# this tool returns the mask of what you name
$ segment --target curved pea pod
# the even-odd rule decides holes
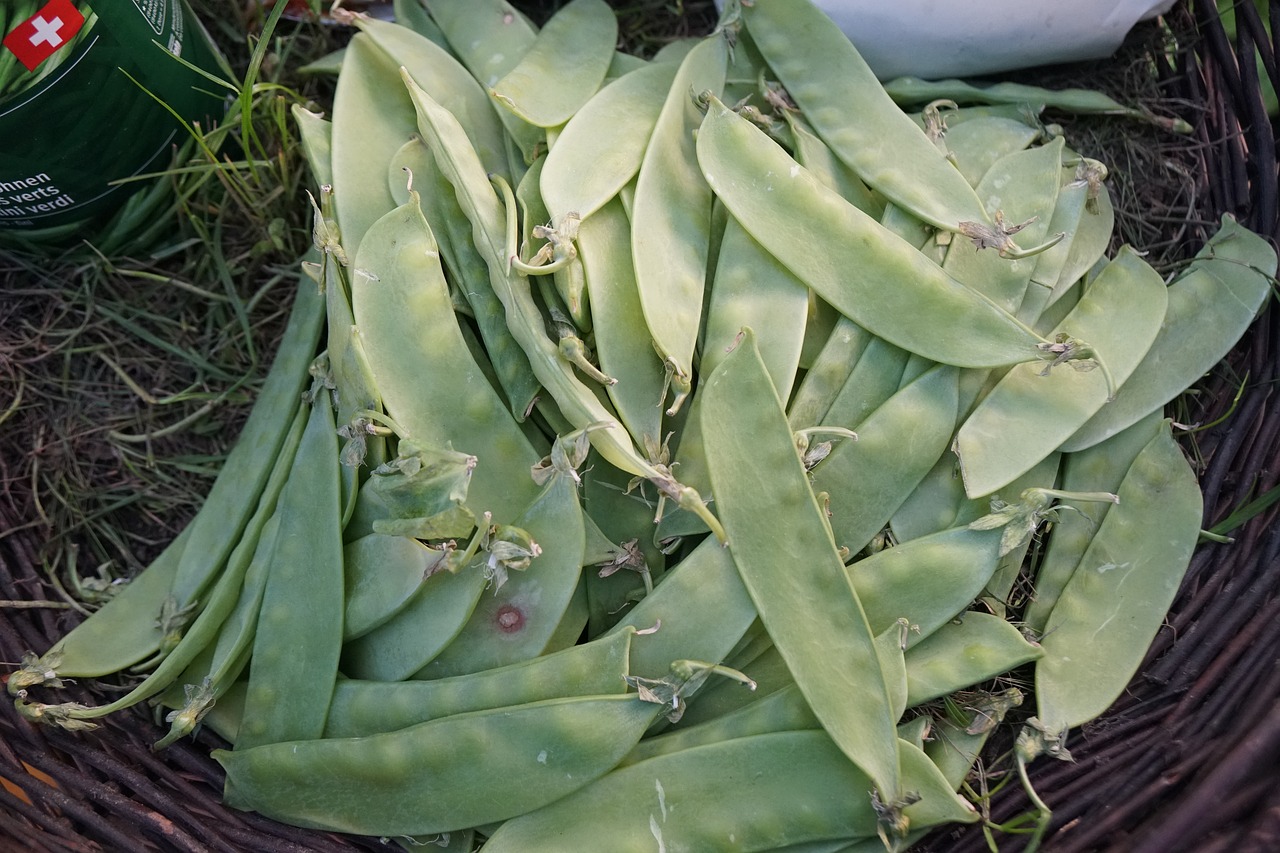
[[[371,680],[395,681],[407,678],[417,672],[451,643],[471,617],[486,586],[486,579],[479,567],[471,566],[456,572],[437,572],[420,585],[419,591],[388,619],[377,627],[345,644],[342,654],[342,672],[352,677]]]
[[[431,0],[427,5],[432,17],[440,27],[455,55],[486,90],[514,68],[536,40],[537,31],[527,18],[504,0]],[[518,180],[526,164],[534,159],[535,150],[545,139],[544,132],[494,104],[499,118],[519,151],[519,155],[509,155],[511,179]]]
[[[631,674],[649,678],[659,678],[667,674],[672,661],[682,659],[721,661],[732,651],[757,617],[757,612],[737,572],[730,552],[709,536],[666,575],[663,579],[610,633],[632,628],[646,633],[632,643]]]
[[[668,469],[639,454],[629,434],[591,388],[585,384],[546,333],[543,315],[532,295],[527,278],[508,268],[503,202],[498,199],[473,152],[461,137],[461,132],[455,120],[410,80],[406,82],[419,113],[419,126],[473,226],[476,242],[490,268],[491,280],[505,310],[509,329],[529,358],[535,375],[547,390],[557,408],[574,429],[590,429],[591,443],[608,462],[623,470],[654,482],[666,497],[699,514],[719,537],[723,538],[719,524],[695,491],[676,482]],[[508,208],[515,203],[507,187]]]
[[[415,128],[412,106],[395,84],[398,69],[365,33],[357,33],[349,44],[334,96],[332,135],[332,165],[335,207],[342,245],[348,258],[354,257],[366,231],[377,219],[396,206],[385,179],[387,166],[401,146],[413,135]]]
[[[393,0],[393,18],[399,25],[406,27],[438,44],[443,48],[447,49],[447,41],[438,25],[428,12],[422,0]]]
[[[374,533],[360,538],[346,545],[344,549],[346,595],[343,630],[344,640],[349,640],[367,633],[387,621],[409,602],[431,571],[448,553],[429,548],[414,538]]]
[[[522,516],[514,523],[527,532],[541,550],[525,570],[513,573],[502,583],[496,583],[492,593],[483,595],[468,622],[450,645],[414,676],[420,678],[456,676],[526,660],[542,653],[560,622],[577,587],[583,560],[585,528],[577,493],[576,477],[568,473],[556,473]]]
[[[1030,630],[1042,635],[1048,618],[1061,592],[1076,569],[1099,525],[1111,507],[1110,502],[1062,500],[1055,512],[1048,542],[1036,567],[1033,594],[1022,615],[1023,624]],[[1156,411],[1131,427],[1092,447],[1064,456],[1060,490],[1074,492],[1116,493],[1136,457],[1155,435],[1163,419],[1163,413]]]
[[[642,313],[631,254],[630,223],[620,202],[612,198],[579,226],[578,247],[586,278],[596,350],[601,370],[618,381],[605,388],[624,425],[636,440],[658,442],[661,436],[663,384],[664,378],[662,363],[643,324],[635,321]],[[543,175],[552,163],[550,154]]]
[[[258,617],[252,655],[253,664],[237,744],[247,745],[320,737],[332,692],[341,648],[344,594],[337,439],[332,410],[323,394],[313,404],[279,506],[280,521]]]
[[[883,200],[877,197],[847,165],[834,156],[829,147],[815,135],[801,116],[786,111],[783,116],[787,122],[794,144],[795,159],[812,172],[818,179],[872,217],[878,218],[883,215],[885,206]]]
[[[1046,376],[1031,365],[1020,365],[1010,370],[981,402],[957,432],[955,446],[968,496],[976,497],[994,492],[1034,466],[1108,403],[1111,381],[1122,387],[1145,354],[1159,330],[1167,303],[1166,289],[1160,277],[1134,250],[1125,248],[1103,270],[1058,329],[1058,334],[1088,340],[1106,367],[1095,371],[1058,367]],[[1102,374],[1109,368],[1110,378]]]
[[[1257,314],[1270,291],[1276,267],[1276,254],[1267,241],[1224,216],[1220,229],[1186,270],[1168,286],[1169,307],[1166,318],[1153,344],[1113,403],[1102,409],[1063,444],[1063,450],[1080,450],[1106,438],[1173,399],[1217,363],[1242,335]]]
[[[1199,485],[1192,469],[1173,439],[1168,421],[1135,459],[1118,490],[1119,503],[1109,510],[1049,615],[1041,644],[1046,655],[1037,662],[1035,680],[1039,718],[1050,733],[1081,725],[1103,713],[1120,694],[1140,664],[1179,588],[1199,535],[1203,507]]]
[[[559,699],[449,716],[393,731],[361,737],[275,743],[244,750],[212,752],[227,772],[227,804],[293,825],[366,835],[413,835],[454,831],[516,817],[566,796],[607,772],[631,749],[664,706],[626,695]]]
[[[891,99],[852,44],[826,14],[807,0],[769,0],[743,6],[742,17],[761,54],[820,137],[871,186],[891,201],[937,227],[954,231],[962,221],[988,222],[987,212],[969,184],[917,125]]]
[[[301,275],[289,322],[250,415],[194,520],[190,523],[186,546],[181,551],[170,594],[179,610],[198,600],[225,562],[255,509],[257,496],[262,493],[297,412],[297,400],[310,380],[309,371],[325,318],[325,300],[312,281]]]
[[[776,732],[814,730],[821,729],[821,724],[810,709],[799,689],[792,683],[746,704],[742,707],[697,725],[680,725],[661,735],[644,739],[626,756],[620,766],[635,764],[660,755],[667,755],[694,747],[712,744],[732,739]],[[743,690],[744,685],[730,685],[731,689]]]
[[[391,211],[371,227],[358,253],[352,277],[352,298],[355,319],[366,345],[366,353],[387,412],[406,436],[422,446],[449,447],[474,455],[478,460],[468,488],[467,506],[478,519],[488,510],[498,519],[511,519],[534,498],[538,489],[524,474],[540,457],[508,412],[506,406],[472,357],[455,317],[434,239],[414,196],[409,203]],[[452,401],[449,406],[438,405],[439,399]]]
[[[459,120],[481,160],[490,171],[506,174],[508,165],[503,138],[503,128],[484,90],[461,63],[444,48],[406,26],[377,19],[370,16],[355,16],[354,23],[396,67],[402,67],[409,76],[431,93]]]
[[[687,385],[693,378],[693,358],[701,321],[710,242],[712,192],[700,178],[693,137],[700,118],[690,93],[721,92],[727,68],[727,47],[724,35],[716,34],[703,40],[683,59],[658,118],[638,172],[632,220],[632,254],[644,317],[657,349],[678,382]],[[687,391],[677,391],[671,409],[677,410]]]
[[[794,686],[794,679],[777,649],[770,642],[770,646],[748,663],[742,663],[730,657],[724,664],[749,676],[756,686],[752,691],[747,686],[727,678],[719,679],[700,690],[692,697],[676,731],[684,727],[692,727],[739,711],[787,687]],[[815,728],[820,726],[813,717]],[[796,726],[793,728],[805,728],[811,726]],[[811,718],[813,712],[805,711]]]
[[[788,420],[794,430],[822,423],[832,403],[874,337],[846,317],[840,316],[824,344],[806,371],[788,403]]]
[[[865,611],[872,631],[880,634],[904,617],[912,627],[908,635],[908,648],[927,637],[962,611],[979,595],[999,563],[1000,530],[977,530],[966,527],[956,527],[893,546],[848,566],[847,571]]]
[[[967,611],[959,618],[940,627],[930,636],[911,648],[906,654],[907,704],[912,707],[986,681],[1042,657],[1043,651],[1038,645],[1028,642],[1017,628],[1000,617],[978,611]]]
[[[906,542],[957,526],[957,512],[966,501],[958,464],[954,454],[946,453],[938,459],[890,519],[890,528],[897,542]]]
[[[416,724],[453,715],[573,696],[592,696],[625,693],[629,651],[634,632],[626,631],[537,658],[469,675],[425,681],[373,681],[346,679],[338,681],[326,723],[325,736],[330,738],[362,736],[401,729]]]
[[[121,671],[143,660],[158,651],[167,633],[160,625],[158,617],[170,592],[182,553],[192,529],[190,523],[144,570],[132,579],[99,609],[52,645],[41,658],[47,670],[53,670],[59,677],[90,678]],[[13,689],[20,683],[11,677],[8,683]]]
[[[470,223],[461,209],[452,187],[439,168],[425,141],[416,136],[401,148],[390,166],[389,176],[398,204],[409,203],[411,190],[404,169],[408,168],[412,175],[412,184],[419,188],[419,202],[437,243],[446,268],[469,305],[498,385],[514,417],[520,422],[526,417],[541,389],[528,360],[506,326],[503,309],[490,281],[488,267],[473,243]]]
[[[1094,186],[1087,182],[1084,188],[1085,202],[1085,211],[1081,214],[1074,230],[1069,234],[1070,240],[1065,261],[1057,272],[1057,281],[1052,283],[1037,279],[1051,286],[1048,302],[1049,308],[1059,303],[1075,284],[1093,271],[1098,263],[1104,259],[1115,231],[1115,214],[1109,191],[1104,183]],[[1048,258],[1042,259],[1048,262],[1054,258],[1050,253]],[[1041,328],[1043,323],[1037,322],[1036,327]],[[1042,313],[1049,313],[1045,308]]]
[[[502,105],[530,124],[546,129],[565,124],[599,88],[613,59],[618,27],[615,12],[602,0],[573,0],[554,13],[540,31],[521,60],[491,87],[491,95]]]
[[[814,496],[780,402],[754,344],[750,329],[743,329],[743,340],[701,387],[703,432],[713,491],[735,564],[764,624],[818,718],[849,759],[869,774],[887,802],[899,794],[899,765],[890,695],[871,628],[843,566],[822,510]]]
[[[542,195],[553,219],[574,211],[585,221],[619,192],[637,173],[650,137],[678,67],[678,63],[665,62],[649,64],[630,72],[607,84],[579,109],[563,128],[547,156],[540,183]]]
[[[866,792],[875,783],[850,762],[823,731],[807,730],[770,733],[736,738],[662,755],[616,770],[561,801],[505,823],[487,841],[487,853],[594,850],[607,838],[609,851],[696,850],[765,851],[792,844],[836,838],[874,837],[877,833],[876,813]],[[924,754],[908,744],[902,746],[905,788],[920,794],[922,800],[903,810],[913,828],[977,820],[976,812],[950,789]]]
[[[710,374],[733,346],[738,333],[744,326],[762,330],[756,336],[757,346],[780,398],[788,400],[800,360],[809,306],[809,289],[751,237],[731,216],[726,223],[708,299],[703,348],[699,371],[704,375]]]
[[[294,104],[291,113],[299,132],[299,139],[302,145],[305,158],[317,186],[333,185],[332,157],[332,123],[319,113],[308,110],[298,104]]]
[[[857,441],[841,440],[812,470],[813,489],[830,495],[830,522],[836,544],[856,554],[881,530],[947,448],[958,416],[958,369],[939,364],[887,400],[860,423],[849,425],[857,430]]]
[[[985,199],[980,183],[1000,158],[1028,148],[1042,134],[1039,129],[1016,119],[1000,116],[986,116],[960,122],[947,128],[944,139],[947,148],[966,181],[975,187],[975,191],[980,199]],[[1010,221],[1019,222],[1025,217],[1009,214]],[[993,208],[983,200],[988,210]]]
[[[1060,188],[1063,140],[1058,138],[1048,144],[1007,154],[992,164],[975,187],[976,192],[992,216],[1013,227],[1019,227],[1018,239],[1028,245],[1040,245],[1050,237],[1049,226]],[[942,267],[955,279],[985,295],[1011,315],[1021,306],[1040,255],[1023,258],[1004,258],[999,253],[977,247],[971,239],[953,239]]]
[[[834,308],[881,338],[932,360],[964,367],[993,367],[1043,359],[1045,341],[984,296],[960,284],[917,249],[825,187],[761,131],[713,99],[697,138],[698,156],[704,175],[719,199],[753,237]]]
[[[842,386],[832,399],[820,423],[825,426],[832,426],[852,429],[872,412],[884,403],[899,389],[903,373],[910,356],[908,352],[880,338],[873,338],[868,344]],[[801,428],[813,425],[804,423]]]

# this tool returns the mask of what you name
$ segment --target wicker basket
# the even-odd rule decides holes
[[[1269,851],[1280,849],[1280,791],[1274,783],[1280,752],[1280,527],[1273,523],[1280,508],[1272,506],[1235,532],[1235,544],[1204,544],[1196,554],[1174,609],[1128,693],[1070,744],[1075,763],[1037,762],[1031,772],[1037,791],[1056,811],[1046,850]],[[218,739],[207,732],[155,754],[149,748],[158,730],[139,708],[107,719],[97,731],[74,734],[28,724],[0,702],[0,851],[302,851],[387,850],[390,843],[299,830],[221,806],[221,770],[207,755]],[[1151,210],[1187,258],[1225,211],[1274,241],[1279,237],[1275,130],[1263,107],[1255,57],[1276,82],[1276,51],[1251,3],[1244,3],[1234,44],[1224,33],[1213,0],[1183,0],[1169,15],[1175,32],[1196,34],[1172,55],[1154,57],[1168,98],[1185,103],[1196,126],[1195,166],[1186,177],[1199,203]],[[1220,424],[1196,435],[1208,528],[1241,505],[1275,487],[1280,474],[1279,313],[1273,303],[1204,388],[1194,421],[1210,424],[1235,408]],[[23,484],[10,481],[0,496],[0,565],[0,599],[36,601],[52,598],[37,554],[44,532],[21,512]],[[71,627],[63,610],[7,609],[0,621],[0,660],[16,662],[27,649],[43,650]],[[931,851],[983,851],[987,844],[979,828],[937,832],[921,845]],[[991,818],[1001,822],[1031,808],[1018,786],[1008,785],[991,799]],[[101,703],[104,694],[76,685],[67,698]],[[1019,849],[1019,838],[1002,835],[1000,849]],[[1231,376],[1249,376],[1240,396]],[[1280,23],[1280,0],[1272,0],[1270,15]]]

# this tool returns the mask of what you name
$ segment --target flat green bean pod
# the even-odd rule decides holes
[[[742,18],[757,47],[811,125],[832,150],[871,186],[891,201],[938,228],[956,231],[962,221],[989,222],[987,211],[965,179],[912,120],[891,99],[853,45],[825,13],[808,0],[761,0],[742,4]]]
[[[511,573],[504,583],[495,580],[493,592],[483,595],[467,624],[443,652],[416,674],[418,678],[457,676],[518,662],[541,655],[564,615],[579,581],[585,543],[585,525],[576,489],[576,476],[571,472],[557,471],[525,512],[514,523],[526,532],[541,550],[525,570]]]
[[[823,731],[805,730],[740,737],[662,755],[616,770],[564,800],[504,823],[487,842],[487,853],[558,851],[596,849],[604,838],[612,853],[709,850],[762,851],[815,840],[877,836],[877,817],[866,791],[875,783],[853,765]],[[902,745],[905,787],[920,794],[922,800],[902,810],[913,828],[948,822],[972,822],[978,817],[967,802],[956,796],[924,754],[909,744]]]
[[[667,62],[645,65],[610,82],[577,111],[564,127],[548,155],[540,183],[543,198],[553,219],[575,211],[584,221],[619,192],[638,172],[650,136],[679,65]]]
[[[1111,506],[1108,502],[1063,500],[1059,503],[1063,508],[1055,513],[1050,538],[1036,567],[1033,596],[1022,614],[1022,621],[1028,629],[1042,635],[1048,618],[1061,592],[1076,569],[1099,525]],[[1083,450],[1064,455],[1060,487],[1063,491],[1078,492],[1115,493],[1137,455],[1153,438],[1163,418],[1162,412],[1154,411],[1139,422],[1104,441]]]
[[[715,34],[703,40],[683,59],[656,123],[638,173],[632,219],[632,253],[645,321],[660,355],[669,366],[676,389],[670,411],[673,415],[688,394],[693,375],[693,360],[702,314],[709,253],[712,193],[700,178],[692,133],[697,127],[697,111],[690,94],[719,93],[724,85],[728,49],[724,35]]]
[[[602,0],[571,0],[549,19],[520,61],[492,86],[491,95],[502,105],[530,124],[546,129],[564,125],[600,87],[613,59],[618,27],[615,12]]]
[[[999,617],[979,611],[968,611],[957,620],[940,627],[933,635],[911,648],[905,656],[908,691],[907,705],[913,707],[934,699],[987,681],[1041,657],[1044,653],[1038,645],[1028,642],[1014,625]]]
[[[334,738],[269,744],[251,749],[212,752],[227,772],[227,804],[300,826],[376,836],[451,832],[516,817],[568,795],[611,769],[634,745],[664,706],[639,700],[633,695],[557,699],[449,716],[393,731],[356,738]]]
[[[1115,433],[1168,402],[1221,360],[1252,322],[1269,294],[1276,268],[1276,255],[1268,242],[1225,216],[1220,228],[1188,268],[1168,286],[1168,312],[1157,337],[1116,398],[1062,444],[1066,451],[1083,449]]]
[[[1037,662],[1035,676],[1038,716],[1048,732],[1057,733],[1082,724],[1102,714],[1121,693],[1142,660],[1175,597],[1199,536],[1203,508],[1201,493],[1193,470],[1172,437],[1168,420],[1134,461],[1118,490],[1119,504],[1109,509],[1078,566],[1050,612],[1041,644],[1046,654]]]
[[[704,175],[721,201],[755,239],[840,312],[885,340],[936,361],[964,367],[994,367],[1043,359],[1047,342],[985,297],[954,280],[911,245],[825,187],[762,132],[713,99],[698,136],[698,152]]]
[[[890,398],[859,423],[849,425],[857,432],[857,441],[841,440],[812,470],[813,489],[830,494],[830,521],[836,544],[856,554],[883,528],[949,444],[958,415],[958,370],[939,364]]]
[[[469,675],[425,681],[374,681],[343,679],[337,683],[326,723],[325,738],[356,737],[401,729],[411,725],[456,714],[492,709],[564,697],[625,693],[629,651],[634,632],[621,631],[606,637],[530,660]]]
[[[995,492],[1047,456],[1108,403],[1111,381],[1099,371],[1057,368],[1046,376],[1032,365],[1019,365],[1008,372],[960,427],[955,443],[968,496],[977,497]],[[1086,338],[1092,343],[1117,385],[1122,387],[1154,341],[1166,311],[1167,295],[1163,280],[1134,250],[1126,248],[1106,267],[1058,329],[1059,335]]]
[[[712,486],[736,566],[764,624],[818,718],[850,760],[868,773],[886,803],[899,797],[899,765],[890,696],[872,632],[857,595],[845,574],[823,512],[814,496],[779,399],[757,351],[751,329],[743,329],[743,339],[701,389],[703,431]]]
[[[351,39],[334,96],[332,143],[332,175],[336,190],[334,200],[342,244],[348,258],[353,258],[366,230],[380,217],[396,206],[385,180],[387,165],[400,147],[412,136],[414,129],[412,106],[394,84],[397,73],[396,66],[366,33],[358,33]]]

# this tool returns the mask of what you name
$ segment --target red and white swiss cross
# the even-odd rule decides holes
[[[71,0],[51,0],[35,14],[18,25],[3,38],[3,46],[12,52],[29,71],[34,71],[41,63],[66,44],[79,32],[85,21],[83,14],[77,9]]]

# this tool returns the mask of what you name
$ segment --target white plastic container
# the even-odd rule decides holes
[[[1175,0],[915,0],[814,0],[841,27],[881,80],[908,75],[930,79],[976,76],[1035,66],[1104,58],[1114,53],[1135,23],[1167,12]]]

